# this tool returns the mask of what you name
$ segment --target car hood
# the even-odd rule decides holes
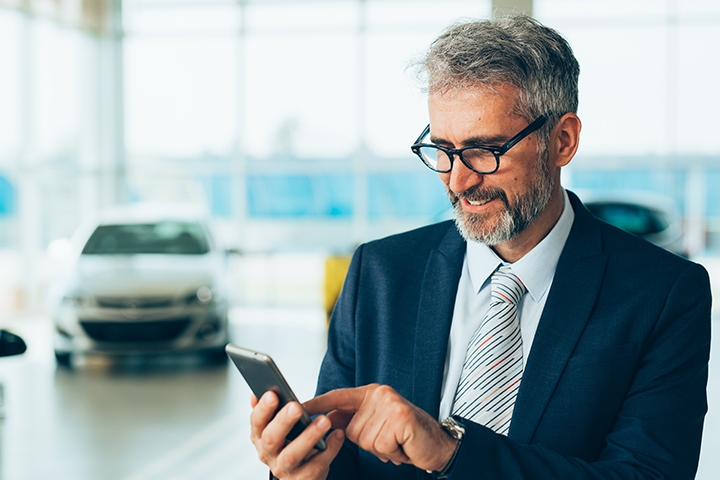
[[[71,289],[86,295],[109,296],[173,296],[182,295],[202,285],[214,286],[220,281],[219,277],[222,271],[221,264],[215,256],[208,255],[81,255],[71,276]]]

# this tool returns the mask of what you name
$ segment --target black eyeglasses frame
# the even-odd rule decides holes
[[[416,154],[427,167],[436,172],[441,173],[448,173],[452,170],[455,154],[459,157],[462,163],[473,172],[484,175],[495,173],[499,168],[501,156],[526,137],[538,130],[545,124],[549,117],[549,114],[543,114],[537,118],[521,131],[506,142],[502,146],[480,145],[473,145],[456,149],[450,149],[431,143],[421,143],[421,140],[430,132],[430,125],[429,123],[411,147],[411,151]],[[489,171],[479,171],[474,168],[464,159],[463,152],[470,149],[481,149],[491,152],[494,156],[496,161],[494,169]],[[449,158],[450,164],[449,169],[441,170],[430,165],[420,151],[420,147],[430,147],[444,152]]]

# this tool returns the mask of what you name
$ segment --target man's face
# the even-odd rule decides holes
[[[498,171],[489,175],[477,174],[466,167],[456,155],[451,173],[438,174],[445,185],[454,208],[457,225],[465,238],[490,245],[498,245],[520,237],[543,211],[554,193],[555,179],[549,168],[547,151],[540,152],[536,134],[531,134],[513,147],[501,157]],[[468,89],[430,95],[429,108],[432,142],[453,149],[474,145],[501,145],[528,125],[528,121],[513,113],[517,92],[515,87],[500,84],[492,91],[482,88]]]

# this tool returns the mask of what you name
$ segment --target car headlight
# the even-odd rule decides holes
[[[201,303],[206,304],[213,300],[213,293],[212,289],[206,286],[200,286],[196,292],[196,297]]]
[[[200,286],[196,291],[188,295],[185,300],[187,304],[198,304],[205,305],[209,304],[217,299],[215,294],[211,288],[207,286]]]

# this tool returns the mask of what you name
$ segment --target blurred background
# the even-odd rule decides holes
[[[24,337],[28,352],[0,361],[0,479],[55,479],[265,478],[247,436],[248,390],[239,374],[225,363],[184,355],[139,355],[81,355],[57,358],[60,307],[100,308],[100,297],[81,292],[69,278],[84,244],[80,225],[98,220],[109,207],[163,203],[198,212],[208,236],[208,249],[222,257],[222,281],[192,277],[176,296],[191,300],[173,305],[195,320],[210,289],[215,294],[212,327],[198,326],[195,341],[228,340],[273,355],[300,398],[310,398],[324,348],[325,321],[352,250],[361,242],[448,218],[448,205],[442,184],[408,149],[428,122],[425,99],[408,66],[447,25],[460,18],[488,18],[497,12],[525,11],[564,34],[581,64],[579,114],[584,123],[580,151],[564,173],[564,186],[580,193],[598,216],[707,266],[715,287],[720,286],[720,140],[717,130],[720,27],[720,2],[711,0],[0,0],[0,325]],[[146,292],[123,292],[123,303],[105,314],[130,321],[160,318],[162,306],[137,303]],[[720,447],[719,382],[711,375],[710,406],[703,452]],[[698,479],[717,478],[720,462],[703,453]],[[105,270],[106,279],[118,279],[122,270]],[[113,296],[112,281],[102,295]]]

